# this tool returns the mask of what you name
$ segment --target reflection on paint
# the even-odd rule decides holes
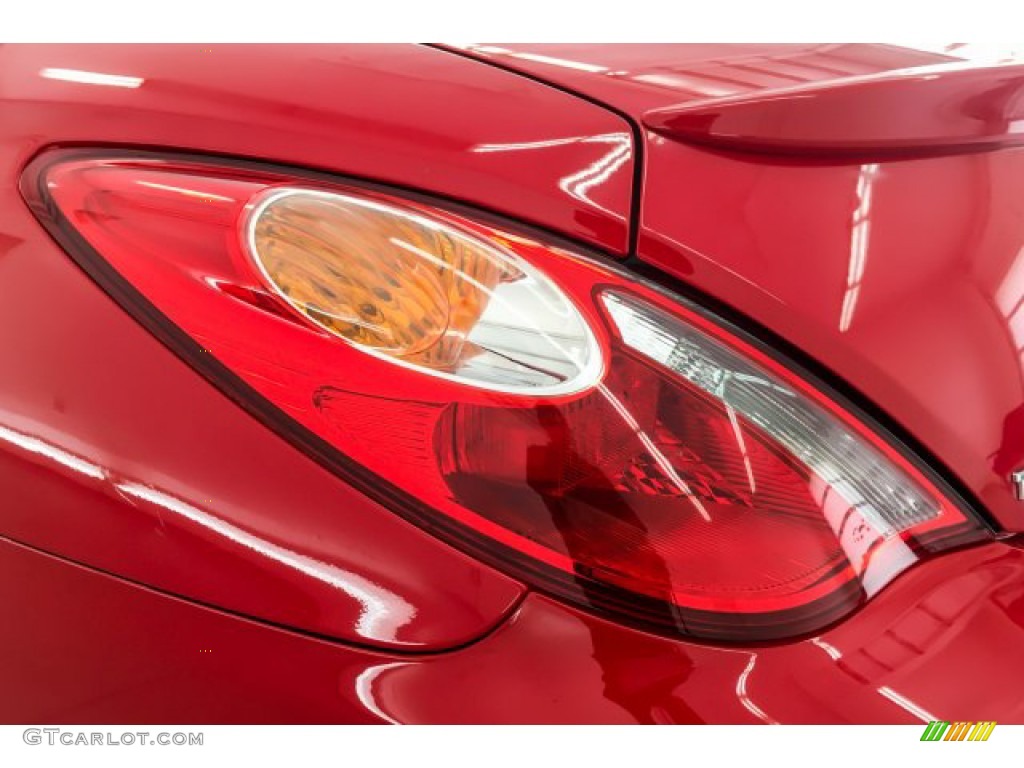
[[[358,675],[355,681],[354,688],[357,697],[366,708],[382,719],[393,724],[402,724],[386,713],[378,703],[375,694],[374,687],[381,674],[389,670],[414,665],[409,662],[396,662],[377,665],[368,667]]]
[[[411,622],[416,613],[415,607],[398,595],[352,572],[293,551],[241,529],[171,494],[131,480],[113,481],[108,471],[96,464],[49,441],[5,426],[0,426],[0,442],[17,449],[35,464],[55,465],[78,476],[100,481],[110,490],[133,500],[152,504],[201,526],[205,529],[317,581],[339,590],[359,603],[362,609],[355,630],[366,639],[396,641],[399,630]]]
[[[588,195],[589,190],[603,183],[609,178],[631,158],[631,141],[628,135],[622,134],[611,134],[616,137],[611,149],[597,160],[578,172],[562,178],[559,182],[559,187],[574,197],[609,213],[616,213],[593,201]]]
[[[509,56],[507,57],[574,70],[597,74],[608,72],[608,67],[595,64],[523,51],[515,51],[496,46],[486,45],[454,45],[454,47],[478,53]]]
[[[39,73],[42,78],[84,84],[107,86],[126,88],[138,88],[145,82],[145,78],[72,69],[54,68],[44,68]]]
[[[847,283],[843,298],[839,324],[839,330],[844,333],[850,328],[859,296],[867,258],[870,230],[870,218],[873,186],[879,171],[879,164],[864,164],[858,176],[856,191],[858,204],[852,216],[851,239]]]
[[[827,653],[832,660],[837,661],[841,658],[841,652],[834,646],[819,637],[815,637],[810,640],[812,644],[820,648]]]
[[[706,508],[674,468],[670,461],[658,447],[649,435],[642,429],[637,421],[621,401],[612,394],[605,384],[597,384],[597,389],[636,436],[651,458],[655,461],[666,477],[694,506],[706,522],[711,522],[711,518]]]
[[[337,588],[360,603],[362,610],[356,629],[363,638],[394,641],[400,628],[409,623],[415,615],[415,608],[399,596],[374,584],[358,574],[292,551],[251,534],[176,497],[145,485],[133,482],[120,482],[115,485],[116,489],[127,496],[153,504],[187,519],[269,559],[280,563],[320,582]]]
[[[883,696],[913,716],[926,723],[932,722],[940,719],[906,697],[886,686],[882,686],[877,689],[879,694]]]
[[[757,658],[757,654],[751,654],[748,664],[738,677],[736,687],[736,694],[743,706],[759,719],[768,724],[777,725],[780,723],[769,716],[752,701],[747,690],[748,679],[754,669]]]
[[[70,470],[74,473],[83,475],[96,480],[103,480],[106,476],[102,468],[75,454],[58,447],[39,438],[1,426],[0,427],[0,440],[16,447],[38,458],[50,461]]]
[[[632,151],[632,140],[628,133],[611,133],[586,136],[575,136],[558,139],[541,140],[532,142],[522,142],[479,144],[472,147],[470,151],[476,153],[488,153],[535,150],[574,144],[598,144],[608,145],[609,149],[599,158],[582,169],[560,179],[559,187],[573,197],[610,214],[619,215],[594,201],[588,194],[590,190],[606,181],[620,168],[631,159]]]

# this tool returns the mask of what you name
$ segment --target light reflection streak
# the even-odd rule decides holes
[[[99,85],[126,88],[138,88],[145,82],[145,78],[62,68],[43,68],[39,74],[43,78],[83,84]]]
[[[702,503],[693,493],[686,482],[680,477],[668,459],[647,434],[628,410],[608,389],[605,384],[601,383],[596,387],[622,418],[638,438],[648,452],[671,482],[677,487],[694,506],[705,521],[711,522],[711,517]]]
[[[106,476],[102,468],[77,455],[58,447],[39,438],[15,431],[6,427],[0,426],[0,441],[6,442],[34,455],[42,457],[84,476],[97,480],[104,480]]]
[[[616,146],[603,156],[580,171],[565,177],[559,180],[559,187],[572,196],[609,213],[614,213],[591,199],[587,194],[591,188],[604,182],[609,178],[630,159],[632,152],[631,141],[628,136],[622,135],[621,140]]]
[[[832,660],[837,661],[841,658],[841,652],[834,646],[818,637],[814,637],[810,641],[812,644],[820,648],[828,654]]]
[[[632,141],[629,135],[624,133],[610,133],[587,136],[577,136],[528,142],[485,144],[476,145],[469,150],[476,153],[489,153],[515,151],[523,151],[578,144],[603,144],[610,145],[609,151],[582,169],[560,179],[558,187],[571,196],[609,213],[616,213],[597,203],[587,195],[590,190],[608,179],[632,157]]]
[[[749,487],[752,494],[756,493],[756,484],[749,455],[741,429],[733,407],[727,403],[724,403],[726,408],[728,417],[739,449],[741,453],[748,480]]]
[[[598,74],[609,71],[607,67],[568,59],[527,52],[511,50],[497,46],[474,44],[454,44],[453,47],[478,53],[506,56],[522,60],[570,69]]]
[[[602,73],[607,71],[608,67],[555,57],[532,53],[522,52],[514,52],[507,55],[515,58],[570,69],[594,73]]]
[[[176,514],[265,557],[339,590],[357,601],[362,609],[355,629],[361,636],[370,639],[394,641],[400,628],[409,623],[415,616],[415,607],[398,595],[352,572],[292,551],[247,532],[170,494],[134,481],[111,482],[108,471],[94,463],[41,438],[0,425],[0,441],[93,480],[108,481],[110,490],[136,501],[144,501]]]
[[[396,640],[398,629],[410,622],[415,615],[415,608],[399,596],[371,582],[364,577],[330,564],[291,551],[245,531],[192,505],[177,497],[136,482],[121,482],[116,484],[117,489],[130,497],[150,503],[185,518],[269,559],[277,562],[321,582],[339,589],[360,603],[363,610],[358,620],[356,630],[363,638]]]
[[[928,723],[940,719],[909,699],[886,686],[883,686],[877,689],[878,693],[923,722]]]
[[[768,724],[777,725],[780,723],[769,716],[752,701],[747,691],[747,685],[749,677],[755,666],[757,658],[757,654],[751,654],[748,664],[738,678],[736,686],[736,694],[742,705],[759,719]]]
[[[858,178],[856,191],[859,203],[852,216],[852,222],[849,263],[846,289],[843,298],[839,324],[839,330],[844,333],[850,328],[858,299],[866,263],[870,231],[870,219],[873,186],[879,171],[879,164],[865,164],[861,168]]]
[[[1009,319],[1020,312],[1024,306],[1024,246],[1016,254],[1003,278],[997,287],[995,296],[997,305],[1004,316]],[[1024,346],[1023,342],[1017,346]]]
[[[355,694],[364,706],[379,717],[392,724],[401,724],[389,715],[378,705],[373,692],[373,687],[378,677],[383,673],[389,670],[410,666],[410,662],[396,662],[372,666],[367,668],[358,675],[355,681]]]
[[[172,192],[206,201],[213,201],[234,202],[233,198],[212,193],[153,182],[138,180],[137,185],[157,190]]]
[[[476,153],[488,153],[531,150],[563,146],[574,144],[609,144],[619,146],[629,142],[628,136],[622,133],[611,133],[608,134],[585,135],[525,142],[517,142],[482,144],[474,145],[469,151]]]

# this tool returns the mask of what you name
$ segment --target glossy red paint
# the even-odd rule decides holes
[[[638,122],[647,111],[688,102],[697,102],[726,97],[752,96],[760,92],[911,67],[934,65],[958,61],[955,57],[888,45],[828,44],[501,44],[449,46],[451,50],[537,77],[622,110]]]
[[[1013,497],[1008,473],[1024,465],[1024,369],[1021,362],[1024,289],[1024,180],[1021,149],[889,162],[838,160],[717,152],[673,140],[649,130],[645,132],[643,197],[637,255],[739,311],[797,347],[865,396],[949,468],[1008,530],[1024,530],[1024,506]],[[689,102],[691,110],[720,98],[750,98],[805,84],[822,99],[835,100],[828,83],[897,70],[954,63],[956,58],[890,46],[860,45],[724,46],[476,46],[466,53],[543,77],[620,108],[640,122],[649,111]],[[908,94],[899,104],[874,103],[895,125],[915,121],[919,103]],[[1010,109],[998,88],[987,101],[953,101],[954,107],[993,113]],[[924,108],[936,108],[927,95]]]
[[[909,570],[852,616],[816,637],[761,647],[728,648],[656,638],[525,592],[522,586],[437,542],[349,488],[251,419],[134,323],[50,241],[16,194],[19,174],[30,158],[50,143],[124,144],[232,154],[362,176],[465,200],[614,252],[626,252],[632,149],[627,121],[584,100],[452,53],[418,48],[4,47],[0,55],[0,359],[16,361],[0,368],[0,576],[0,658],[0,718],[8,722],[915,722],[938,718],[1024,722],[1019,692],[1024,618],[1024,555],[1014,544],[998,542],[936,557]],[[1024,530],[1024,515],[1010,495],[1005,475],[1024,461],[1024,385],[1017,334],[1024,291],[1020,151],[880,164],[791,163],[717,154],[647,133],[639,256],[763,324],[859,390],[947,464],[1007,528]],[[610,103],[632,116],[682,101],[940,61],[938,56],[882,46],[624,47],[515,48],[534,57],[475,52]],[[410,619],[399,626],[367,622],[368,602]],[[69,81],[61,70],[120,75],[117,85]],[[144,500],[117,492],[125,481],[150,490]]]
[[[23,163],[43,145],[58,143],[129,144],[227,154],[334,171],[466,200],[531,223],[558,230],[609,251],[625,251],[632,179],[631,132],[627,122],[603,109],[540,84],[427,47],[410,45],[210,45],[5,45],[0,48],[0,87],[4,108],[5,150]]]
[[[1024,626],[1024,552],[1001,543],[952,554],[909,571],[853,619],[819,636],[781,646],[727,649],[669,641],[596,619],[537,596],[529,596],[509,622],[470,647],[444,654],[385,654],[312,639],[156,593],[0,540],[0,595],[7,619],[0,626],[0,654],[19,663],[0,665],[0,687],[16,694],[0,697],[0,721],[14,723],[352,723],[375,722],[442,723],[918,723],[932,719],[1024,722],[1019,643]]]
[[[859,162],[1002,148],[1024,144],[1024,65],[1008,65],[985,67],[946,65],[911,69],[770,90],[750,96],[728,97],[654,110],[644,115],[644,125],[667,137],[723,149],[771,154],[787,154],[855,160]],[[913,103],[913,110],[900,109],[907,102]]]

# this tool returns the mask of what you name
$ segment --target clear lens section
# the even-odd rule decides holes
[[[738,414],[765,431],[768,435],[844,499],[843,510],[852,509],[882,537],[888,538],[940,515],[941,505],[866,441],[849,430],[839,420],[761,368],[700,331],[663,312],[623,294],[605,292],[600,296],[626,345],[677,374],[725,404],[732,419]]]
[[[401,208],[372,200],[313,190],[276,189],[256,204],[247,226],[249,251],[271,287],[296,309],[318,325],[367,352],[428,373],[490,389],[555,394],[582,390],[596,382],[602,365],[597,344],[578,310],[554,284],[522,259],[456,229]]]

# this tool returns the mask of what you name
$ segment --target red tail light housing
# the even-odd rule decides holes
[[[821,382],[706,310],[596,258],[477,214],[366,184],[251,164],[140,153],[57,150],[37,158],[23,176],[23,194],[40,220],[84,269],[135,317],[233,399],[334,472],[414,523],[542,591],[616,620],[656,632],[735,642],[765,641],[814,632],[847,614],[924,555],[991,535],[950,487]]]

